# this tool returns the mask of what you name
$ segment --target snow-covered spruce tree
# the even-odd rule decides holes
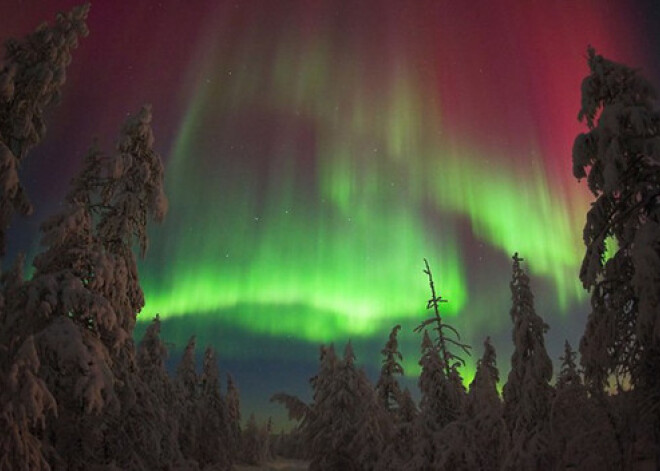
[[[320,361],[318,373],[309,380],[312,391],[312,402],[307,413],[304,416],[300,426],[304,440],[307,456],[310,460],[318,462],[320,464],[314,465],[316,469],[324,469],[319,467],[323,457],[323,439],[327,422],[332,420],[332,416],[327,414],[327,409],[326,404],[330,400],[331,380],[335,377],[339,362],[333,344],[326,346],[322,345],[320,348]]]
[[[398,349],[398,344],[397,335],[402,326],[396,325],[391,331],[387,342],[381,353],[384,357],[382,362],[381,373],[376,385],[376,390],[378,398],[383,408],[390,412],[395,412],[399,406],[398,401],[401,395],[401,390],[395,375],[403,376],[404,370],[400,363],[403,358]]]
[[[332,384],[336,379],[340,361],[335,354],[334,345],[327,346],[321,345],[320,350],[320,363],[318,373],[309,380],[313,393],[312,403],[308,404],[297,397],[284,393],[276,393],[271,398],[271,402],[278,402],[286,407],[290,419],[299,421],[298,425],[293,431],[290,438],[299,435],[301,443],[296,447],[297,457],[312,459],[316,469],[329,469],[325,463],[324,446],[323,440],[328,437],[326,428],[332,420],[332,414],[328,414]]]
[[[564,354],[560,358],[561,363],[560,370],[557,380],[556,387],[557,392],[574,387],[583,386],[583,382],[576,363],[577,353],[572,348],[567,339],[564,346]]]
[[[396,325],[390,333],[389,338],[382,352],[383,358],[380,376],[376,386],[377,397],[382,407],[389,413],[390,423],[390,437],[387,441],[385,451],[380,455],[378,469],[385,471],[401,469],[412,458],[413,438],[413,429],[416,416],[416,407],[410,395],[409,390],[402,391],[395,375],[403,375],[404,371],[400,363],[402,356],[398,349],[397,335],[402,326]]]
[[[104,294],[116,304],[120,314],[119,323],[127,331],[132,332],[136,321],[136,316],[144,305],[144,297],[139,283],[135,258],[132,249],[134,241],[138,243],[142,257],[148,249],[147,222],[150,217],[159,222],[163,220],[167,211],[167,202],[163,186],[164,171],[160,155],[153,148],[154,138],[151,126],[152,114],[150,105],[145,105],[136,116],[129,117],[124,124],[117,147],[117,152],[111,163],[109,178],[103,187],[100,200],[97,207],[100,217],[97,227],[98,236],[105,250],[106,257],[114,259],[113,268],[123,276],[121,289],[115,286],[105,286]]]
[[[198,395],[199,380],[195,365],[196,336],[192,335],[189,339],[182,355],[182,357],[177,367],[176,374],[175,383],[181,398],[189,403],[194,403]]]
[[[241,429],[240,422],[241,418],[240,407],[240,393],[232,376],[228,372],[227,377],[227,388],[226,401],[228,424],[228,434],[229,432],[228,445],[230,449],[235,451],[229,455],[234,461],[238,452],[241,448]]]
[[[180,451],[178,440],[178,409],[179,405],[174,386],[167,372],[165,365],[165,360],[168,354],[165,344],[160,337],[161,321],[157,314],[152,322],[147,328],[144,335],[137,348],[136,362],[140,378],[153,396],[149,399],[154,410],[158,415],[158,420],[161,424],[161,431],[160,442],[156,448],[165,466],[175,467],[180,464],[183,468],[183,457]]]
[[[260,433],[262,445],[262,451],[261,462],[265,462],[273,460],[275,456],[274,451],[274,442],[272,438],[273,432],[273,424],[272,417],[269,417],[267,421],[261,428]]]
[[[135,258],[131,249],[133,234],[113,233],[106,221],[111,218],[119,227],[121,219],[145,240],[147,216],[163,217],[163,206],[150,204],[153,188],[162,189],[162,171],[145,175],[144,165],[161,168],[159,155],[152,151],[151,112],[146,106],[137,118],[130,118],[122,133],[118,157],[110,158],[93,148],[88,155],[82,171],[73,181],[62,211],[42,224],[44,252],[34,257],[35,275],[26,285],[10,325],[12,331],[36,332],[33,338],[41,361],[40,373],[58,403],[59,417],[50,422],[47,432],[55,450],[49,460],[53,465],[76,469],[115,462],[125,469],[145,469],[161,466],[157,444],[163,427],[147,386],[138,377],[132,333],[136,317],[144,302],[138,281]],[[123,201],[139,199],[140,210],[127,208]],[[120,157],[128,163],[118,170],[116,163]],[[150,191],[146,191],[136,183],[138,177]]]
[[[244,431],[242,433],[242,440],[241,461],[255,466],[261,462],[262,446],[260,438],[260,432],[254,414],[252,413],[249,418]]]
[[[422,368],[419,380],[419,386],[421,394],[420,407],[417,424],[417,438],[414,444],[414,456],[405,469],[416,470],[436,469],[445,465],[440,448],[444,447],[463,446],[458,442],[448,443],[442,435],[444,427],[457,419],[465,412],[466,392],[458,368],[466,362],[449,348],[449,344],[453,345],[469,356],[469,346],[461,342],[457,331],[443,321],[439,311],[440,303],[448,302],[436,293],[433,277],[426,258],[424,272],[428,277],[431,296],[427,303],[427,309],[432,309],[434,315],[421,323],[414,331],[423,332],[422,355],[419,363]],[[431,325],[436,333],[434,341],[429,335],[426,328]],[[454,452],[460,454],[460,450],[454,448]],[[448,331],[456,337],[450,338]]]
[[[71,60],[70,51],[77,46],[78,37],[87,35],[86,19],[89,6],[76,7],[69,13],[59,14],[53,27],[45,24],[21,41],[10,39],[5,44],[5,53],[0,65],[0,257],[6,253],[6,233],[15,212],[25,215],[32,213],[32,207],[20,182],[19,168],[28,151],[42,139],[45,133],[43,111],[58,99],[60,90],[65,80],[65,71]],[[3,275],[3,298],[0,302],[0,429],[8,433],[0,433],[0,469],[33,470],[48,469],[46,453],[51,453],[39,438],[46,425],[47,414],[56,412],[56,402],[46,384],[39,377],[40,364],[32,332],[24,328],[27,323],[22,321],[23,313],[19,312],[20,300],[24,296],[22,272],[23,259],[19,256],[14,267],[22,268]]]
[[[243,436],[242,441],[243,446],[241,456],[241,461],[251,465],[258,465],[266,462],[272,460],[273,456],[271,446],[272,418],[260,427],[257,423],[254,414],[251,414],[246,425],[245,429],[242,433]]]
[[[33,260],[36,271],[27,288],[27,300],[23,309],[27,325],[41,330],[35,337],[40,356],[51,359],[50,363],[41,363],[48,385],[57,384],[58,391],[53,391],[58,403],[75,401],[65,411],[75,411],[81,394],[72,392],[84,390],[85,414],[102,413],[104,417],[80,419],[75,412],[70,418],[61,413],[55,426],[61,432],[52,434],[59,442],[57,449],[60,456],[79,461],[67,464],[72,470],[86,463],[105,463],[115,460],[123,467],[158,466],[159,454],[150,441],[157,442],[161,427],[156,411],[150,409],[148,389],[136,374],[135,351],[132,335],[136,317],[144,303],[132,247],[134,236],[145,246],[147,217],[162,219],[165,208],[162,192],[162,166],[159,155],[153,151],[150,107],[143,107],[139,115],[128,119],[121,133],[116,156],[109,157],[93,148],[88,155],[82,171],[74,180],[63,210],[44,223],[42,243],[47,249]],[[77,374],[67,375],[73,382],[66,387],[59,379],[63,370],[79,371],[78,361],[84,361],[82,381],[76,380]],[[81,389],[80,384],[88,384],[88,389]]]
[[[637,461],[653,461],[656,468],[660,461],[660,387],[660,113],[654,108],[655,92],[649,83],[635,70],[608,60],[588,48],[589,75],[582,82],[582,101],[578,119],[586,121],[589,131],[576,137],[573,149],[573,174],[578,179],[587,177],[588,186],[596,199],[587,215],[583,235],[586,251],[580,274],[584,286],[591,291],[592,308],[580,346],[581,357],[587,384],[594,394],[602,392],[610,378],[614,377],[620,389],[635,388],[629,399],[637,406],[635,431],[629,445],[643,449]],[[603,257],[606,238],[615,239],[618,249],[608,261]],[[648,447],[638,444],[649,442]]]
[[[450,377],[446,376],[437,346],[433,344],[425,330],[422,345],[422,358],[420,362],[422,369],[419,381],[421,395],[420,410],[416,426],[417,432],[416,440],[413,447],[414,455],[407,469],[423,470],[434,469],[474,469],[474,462],[469,454],[468,441],[469,437],[466,426],[466,392],[455,366],[450,371]]]
[[[86,465],[111,461],[105,447],[107,414],[118,414],[119,402],[116,394],[111,355],[130,334],[118,325],[116,313],[109,300],[90,286],[92,274],[99,272],[95,265],[102,248],[95,238],[93,217],[87,201],[91,199],[88,189],[81,188],[78,183],[94,176],[88,173],[76,181],[65,198],[63,210],[42,224],[42,244],[46,249],[34,258],[35,275],[25,286],[25,295],[13,310],[18,314],[13,322],[9,323],[11,330],[21,331],[26,335],[34,332],[35,342],[41,361],[40,373],[57,401],[59,412],[57,419],[48,422],[48,438],[55,451],[49,459],[50,465],[82,470]],[[114,277],[96,276],[96,282],[114,283]],[[88,160],[96,158],[90,154]]]
[[[587,380],[602,388],[610,374],[628,376],[633,385],[655,386],[658,377],[657,370],[660,339],[660,177],[660,114],[652,107],[656,92],[634,69],[606,60],[589,47],[588,58],[590,73],[582,82],[582,104],[578,118],[586,122],[589,131],[576,137],[573,150],[573,173],[578,180],[586,176],[589,188],[596,198],[588,214],[583,234],[586,251],[580,274],[584,286],[592,292],[592,311],[580,348]],[[610,260],[604,261],[604,245],[608,237],[614,237],[618,249]]]
[[[499,470],[508,445],[508,432],[504,420],[502,403],[497,390],[497,384],[499,380],[499,372],[496,365],[496,352],[488,337],[484,342],[484,352],[477,364],[476,373],[469,389],[467,415],[470,448],[476,464],[476,469],[487,470]]]
[[[228,448],[229,440],[229,425],[227,407],[221,393],[220,379],[216,354],[213,348],[207,347],[204,356],[202,372],[200,379],[200,393],[198,404],[200,419],[197,434],[198,440],[197,447],[197,461],[202,469],[228,470],[232,469],[233,451]]]
[[[387,411],[379,401],[374,388],[368,379],[366,373],[363,368],[357,369],[354,365],[355,358],[350,341],[346,347],[343,364],[344,368],[339,370],[346,375],[344,380],[349,387],[347,392],[354,394],[356,398],[355,422],[356,428],[356,434],[354,438],[349,444],[348,451],[355,457],[360,470],[371,471],[378,471],[382,468],[380,458],[386,444],[391,440],[392,426],[392,418]]]
[[[549,413],[554,389],[549,383],[552,377],[552,363],[545,348],[544,337],[548,327],[535,311],[532,292],[529,285],[529,278],[520,265],[521,260],[516,252],[513,257],[513,272],[511,284],[512,300],[511,316],[514,324],[513,333],[514,350],[507,382],[503,388],[504,406],[504,415],[511,437],[510,447],[503,464],[503,470],[535,469],[551,469],[553,465],[549,428]]]
[[[309,414],[306,416],[305,431],[311,459],[310,470],[369,470],[376,469],[379,454],[384,446],[386,435],[386,412],[379,404],[374,391],[363,370],[359,370],[354,363],[355,357],[350,342],[346,346],[344,357],[340,362],[336,359],[333,348],[323,349],[320,372],[312,381],[314,392],[314,401]]]
[[[0,405],[2,409],[0,420],[0,471],[50,471],[50,467],[46,459],[44,447],[39,434],[45,427],[48,414],[56,412],[57,408],[55,400],[44,382],[38,376],[40,363],[31,335],[22,343],[20,348],[13,357],[9,370],[1,378],[3,387],[0,391]]]
[[[11,39],[5,42],[5,54],[0,66],[0,256],[4,254],[6,247],[5,233],[15,212],[25,215],[32,213],[32,207],[21,184],[18,173],[20,165],[30,149],[41,141],[46,131],[43,115],[48,106],[57,102],[66,77],[66,69],[71,61],[71,51],[78,46],[78,38],[88,34],[86,23],[89,8],[89,4],[73,8],[70,12],[58,14],[54,25],[43,24],[21,41]]]
[[[109,301],[115,312],[117,324],[128,334],[125,341],[119,343],[113,353],[113,371],[121,405],[120,414],[114,417],[113,426],[109,427],[110,456],[116,457],[118,465],[125,469],[150,469],[163,466],[162,455],[157,452],[164,426],[161,415],[154,405],[152,395],[137,373],[134,344],[132,338],[136,317],[144,305],[144,297],[139,282],[136,259],[133,249],[134,242],[138,242],[143,257],[148,246],[147,223],[150,218],[159,222],[165,217],[167,202],[163,193],[163,169],[161,157],[154,149],[154,138],[151,126],[152,118],[151,106],[145,105],[137,114],[128,118],[123,125],[114,156],[101,159],[103,173],[90,182],[95,191],[91,207],[97,218],[95,236],[102,248],[98,253],[89,286]],[[107,283],[112,278],[115,283]]]
[[[195,460],[197,455],[197,445],[199,438],[197,435],[199,428],[199,420],[197,403],[199,395],[199,378],[195,364],[196,336],[191,336],[185,348],[181,359],[177,367],[175,380],[175,384],[179,400],[179,445],[184,458],[191,460]]]
[[[19,299],[23,294],[23,290],[25,285],[24,274],[24,266],[25,258],[23,254],[19,254],[15,259],[11,268],[7,271],[0,274],[0,327],[0,372],[7,372],[10,366],[10,361],[9,350],[16,348],[17,343],[21,340],[22,331],[14,329],[20,329],[20,323],[17,318],[21,316],[16,311],[16,306],[20,305]],[[13,329],[9,328],[13,325]]]
[[[622,469],[622,459],[616,439],[615,431],[606,413],[602,408],[602,402],[590,398],[584,385],[576,363],[576,354],[566,340],[563,357],[560,357],[561,365],[556,385],[556,392],[552,402],[550,414],[550,424],[557,469],[615,470]]]
[[[312,412],[308,415],[305,430],[308,445],[311,471],[327,471],[334,469],[359,470],[354,456],[349,453],[348,448],[349,443],[355,434],[354,422],[356,418],[353,414],[356,400],[353,394],[343,391],[338,395],[340,387],[349,387],[343,381],[343,375],[339,371],[346,368],[346,361],[337,359],[332,345],[321,350],[321,363],[318,375],[312,378],[313,396]],[[352,352],[348,351],[350,360],[352,363]]]
[[[455,404],[448,403],[446,392],[447,380],[444,374],[442,361],[426,330],[425,329],[421,349],[421,358],[419,362],[421,369],[418,385],[420,390],[421,396],[416,426],[416,439],[413,445],[413,458],[408,465],[407,470],[433,470],[433,465],[439,457],[439,444],[435,441],[444,426],[456,418]]]
[[[408,388],[405,388],[397,399],[398,406],[394,415],[391,428],[390,437],[386,444],[386,447],[379,461],[378,469],[385,471],[398,471],[407,468],[413,457],[414,450],[416,426],[418,415],[417,407]]]
[[[165,360],[168,355],[167,347],[160,337],[161,325],[160,316],[157,314],[150,325],[146,328],[144,336],[137,346],[137,350],[136,361],[141,378],[147,383],[150,389],[160,397],[164,398],[168,396],[172,387],[170,379],[165,366]]]
[[[484,351],[482,356],[477,363],[476,373],[473,380],[470,385],[468,396],[468,414],[471,416],[476,416],[484,412],[501,417],[502,405],[500,397],[497,391],[497,384],[499,380],[499,371],[496,364],[496,353],[489,336],[484,340]]]

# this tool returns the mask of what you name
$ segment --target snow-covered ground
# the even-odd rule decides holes
[[[303,461],[282,459],[277,459],[277,460],[257,466],[240,465],[236,465],[234,469],[236,471],[300,471],[308,469],[308,463]]]

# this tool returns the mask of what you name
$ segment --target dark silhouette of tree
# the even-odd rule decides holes
[[[295,396],[280,392],[272,395],[270,401],[282,404],[287,409],[288,413],[289,419],[298,421],[302,421],[310,411],[310,405],[304,402],[296,396]]]
[[[573,150],[573,174],[579,179],[586,176],[589,188],[596,198],[587,216],[583,235],[586,251],[580,274],[583,285],[592,292],[592,309],[580,348],[587,381],[597,389],[603,389],[611,373],[621,382],[626,379],[637,385],[645,381],[644,366],[655,354],[660,334],[660,319],[658,315],[657,276],[660,266],[656,245],[658,241],[658,196],[660,192],[657,140],[659,115],[651,106],[655,93],[649,83],[634,70],[603,58],[590,48],[588,52],[589,76],[584,79],[582,87],[582,104],[578,119],[586,121],[589,131],[576,137]],[[605,241],[609,237],[614,238],[618,249],[610,260],[604,260]]]
[[[287,409],[289,419],[297,421],[297,425],[288,433],[282,432],[278,437],[274,445],[274,453],[284,457],[302,459],[307,457],[308,453],[308,429],[311,425],[311,415],[314,404],[307,404],[299,398],[295,396],[280,392],[272,395],[270,401],[281,404]]]
[[[573,173],[578,180],[586,176],[588,186],[595,198],[587,215],[583,236],[586,251],[580,274],[584,287],[590,290],[592,308],[580,346],[581,358],[587,383],[593,394],[601,394],[610,378],[615,378],[619,390],[634,388],[631,399],[637,408],[637,437],[632,439],[636,448],[648,448],[650,457],[638,459],[660,463],[660,372],[660,241],[660,113],[653,107],[656,94],[651,85],[635,70],[604,58],[589,47],[587,61],[591,73],[582,82],[582,100],[578,119],[586,122],[589,131],[576,137],[573,149]],[[604,260],[604,245],[608,238],[614,239],[617,250],[610,259]],[[652,444],[647,447],[642,442]]]
[[[553,389],[549,383],[552,377],[552,364],[545,348],[544,336],[548,328],[547,324],[536,314],[533,301],[533,295],[529,285],[529,278],[520,265],[522,260],[516,252],[513,257],[513,272],[511,284],[512,300],[511,317],[514,324],[513,333],[514,350],[507,382],[503,388],[504,406],[504,417],[511,435],[511,446],[502,467],[506,470],[527,469],[551,469],[553,461],[550,449],[549,425],[548,421]]]
[[[415,332],[420,332],[425,330],[429,325],[433,325],[433,329],[438,337],[433,340],[437,350],[441,357],[444,374],[448,378],[454,378],[458,375],[457,368],[465,365],[465,360],[459,355],[453,353],[449,346],[450,344],[456,347],[464,353],[469,356],[469,352],[470,346],[460,341],[460,336],[457,330],[450,325],[443,322],[439,308],[440,304],[448,302],[447,300],[436,294],[435,286],[431,270],[429,266],[428,261],[424,258],[425,266],[424,272],[428,277],[432,297],[427,301],[427,309],[432,309],[435,315],[423,321],[420,325],[415,328]],[[451,332],[456,338],[451,338],[445,331]]]
[[[578,367],[576,362],[577,354],[572,348],[568,341],[566,339],[564,347],[564,354],[560,358],[561,363],[559,375],[558,374],[556,389],[558,392],[564,389],[579,385],[583,385],[582,379],[578,370]]]

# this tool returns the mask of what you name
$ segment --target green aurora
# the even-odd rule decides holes
[[[479,296],[468,285],[469,253],[477,240],[508,258],[515,250],[529,257],[531,274],[551,281],[561,313],[585,297],[576,276],[581,252],[580,229],[583,207],[568,202],[573,195],[556,195],[541,159],[542,151],[532,138],[524,153],[527,159],[513,158],[503,149],[481,147],[478,143],[462,142],[443,131],[444,117],[440,97],[432,101],[423,96],[428,87],[403,58],[377,87],[368,82],[365,62],[349,57],[340,63],[353,66],[338,68],[337,52],[325,42],[313,41],[302,47],[286,39],[275,52],[255,45],[234,56],[250,58],[246,67],[211,47],[196,77],[195,89],[167,166],[167,184],[172,206],[168,222],[156,231],[149,259],[167,260],[167,265],[150,262],[143,283],[148,313],[160,313],[165,319],[175,316],[221,317],[223,322],[262,335],[300,338],[310,342],[342,342],[349,338],[383,337],[395,322],[406,322],[411,328],[420,320],[429,292],[421,271],[423,257],[431,261],[442,296],[451,302],[443,306],[446,316],[461,316],[467,306],[489,306],[469,301]],[[469,322],[467,336],[478,344],[476,323]],[[509,265],[502,265],[492,275],[509,277]],[[417,370],[415,362],[407,362],[411,375]],[[465,225],[471,229],[470,240],[465,240]],[[493,305],[504,315],[509,307]]]

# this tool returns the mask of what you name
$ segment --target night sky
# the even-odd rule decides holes
[[[307,380],[315,371],[319,343],[353,341],[359,361],[375,376],[381,349],[393,324],[402,324],[401,342],[408,383],[415,384],[420,337],[411,331],[424,317],[429,292],[422,259],[429,259],[447,318],[475,348],[478,357],[486,334],[494,338],[503,378],[510,359],[510,255],[516,250],[524,257],[532,279],[538,313],[550,324],[547,346],[555,363],[565,338],[577,346],[588,311],[588,299],[577,278],[583,251],[581,233],[590,195],[571,173],[571,148],[574,137],[585,128],[576,120],[588,43],[608,58],[640,68],[657,84],[660,14],[654,2],[608,1],[494,1],[396,0],[132,1],[93,2],[88,22],[90,34],[74,52],[60,106],[48,113],[46,140],[27,157],[21,173],[36,210],[32,217],[14,222],[6,265],[19,250],[33,256],[39,249],[38,224],[57,209],[93,138],[110,152],[122,121],[144,103],[153,104],[156,147],[165,160],[170,211],[164,224],[150,227],[151,246],[140,266],[146,301],[138,331],[158,312],[164,320],[163,337],[174,345],[173,362],[191,334],[197,333],[200,354],[207,343],[218,348],[223,370],[232,370],[242,392],[245,409],[271,413],[268,395],[281,389],[308,397]],[[77,2],[61,0],[4,0],[0,6],[0,38],[21,37]],[[463,374],[469,379],[474,368],[470,361]]]

